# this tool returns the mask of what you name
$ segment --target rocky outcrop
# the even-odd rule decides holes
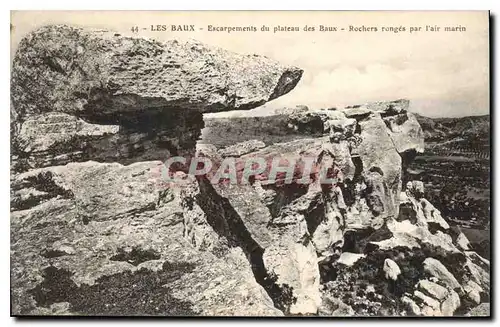
[[[286,67],[266,57],[236,54],[193,41],[182,42],[174,40],[165,42],[124,36],[101,30],[90,31],[63,25],[56,25],[41,28],[29,34],[21,41],[13,61],[11,84],[11,96],[13,107],[11,126],[13,143],[14,167],[16,171],[80,161],[94,160],[104,162],[118,162],[126,164],[143,160],[164,160],[171,155],[187,155],[194,147],[203,126],[201,113],[240,109],[251,109],[288,92],[295,87],[303,71],[294,67]]]
[[[174,155],[192,156],[203,125],[202,113],[238,109],[249,109],[289,92],[301,78],[302,70],[292,67],[285,67],[266,57],[239,55],[193,41],[186,42],[170,41],[163,43],[152,40],[126,37],[103,31],[89,31],[66,26],[47,26],[31,33],[21,41],[13,62],[11,98],[12,173],[11,180],[11,249],[12,313],[16,315],[60,314],[107,315],[283,315],[275,306],[245,246],[239,237],[231,237],[230,231],[212,225],[216,219],[205,214],[210,207],[199,208],[195,200],[209,198],[212,194],[179,170],[176,174],[184,177],[184,182],[174,186],[164,183],[165,166],[162,161]]]
[[[423,183],[410,180],[405,167],[424,148],[421,127],[408,110],[408,100],[372,103],[339,109],[313,110],[304,107],[267,117],[230,118],[208,118],[204,131],[203,113],[256,107],[290,91],[301,77],[301,69],[281,65],[265,57],[239,55],[195,42],[160,42],[62,26],[47,26],[28,35],[21,43],[13,62],[12,95],[11,244],[12,310],[13,314],[174,315],[451,315],[464,313],[481,303],[489,301],[489,262],[469,249],[467,237],[455,233],[434,206],[424,198]],[[213,170],[202,176],[189,176],[181,166],[168,171],[178,177],[173,185],[164,180],[166,168],[162,161],[174,155],[209,157],[217,170],[228,159],[235,160],[236,186],[224,179],[212,184]],[[261,158],[267,168],[242,183],[246,163]],[[273,176],[269,169],[277,158],[280,165],[295,164]]]
[[[483,303],[475,307],[468,312],[467,312],[466,316],[474,316],[487,317],[491,316],[490,307],[490,303]]]
[[[272,143],[261,149],[242,155],[239,159],[244,162],[256,158],[263,158],[268,164],[275,158],[294,158],[300,163],[296,166],[303,167],[309,158],[315,163],[323,165],[334,173],[339,182],[334,185],[322,185],[318,178],[317,171],[310,184],[305,185],[297,182],[303,177],[299,168],[291,184],[282,184],[283,180],[269,179],[269,170],[258,175],[254,184],[245,188],[228,186],[216,186],[215,190],[229,202],[254,240],[263,251],[264,264],[267,274],[277,277],[276,284],[290,287],[295,302],[290,307],[290,313],[315,314],[320,306],[319,295],[320,266],[328,266],[337,254],[343,253],[338,262],[349,262],[348,267],[357,261],[347,259],[348,251],[343,252],[344,233],[348,230],[356,230],[368,228],[380,228],[386,220],[397,215],[399,207],[399,196],[401,189],[402,159],[395,146],[383,117],[390,117],[393,113],[390,105],[374,104],[372,109],[367,109],[366,114],[347,117],[349,110],[296,110],[280,120],[286,121],[290,134],[301,133],[306,136],[293,141]],[[230,123],[231,118],[210,118],[212,128]],[[209,130],[204,132],[203,143],[210,143],[210,135],[216,135]],[[418,133],[407,137],[416,144],[420,141]],[[221,135],[221,129],[217,129],[217,139],[228,139],[230,135]],[[266,120],[275,121],[277,116],[261,117],[259,124]],[[407,102],[396,113],[412,115],[406,112]],[[230,132],[239,135],[238,122]],[[242,133],[249,126],[241,126]],[[357,259],[364,256],[354,253]],[[396,101],[393,106],[398,107],[400,102]],[[255,199],[254,192],[261,195]],[[270,140],[267,136],[260,138]]]
[[[51,112],[26,116],[15,122],[18,128],[13,130],[12,145],[13,160],[12,169],[18,173],[28,169],[61,165],[72,162],[82,162],[90,160],[101,162],[118,162],[124,164],[130,164],[138,161],[157,160],[163,161],[172,155],[193,156],[197,138],[203,125],[201,112],[183,112],[175,110],[160,114],[149,114],[139,113],[128,122],[111,121],[104,123],[97,123],[91,119],[58,112]]]
[[[294,88],[301,76],[302,70],[292,67],[285,67],[268,58],[255,55],[240,55],[194,41],[173,41],[161,42],[150,39],[127,37],[101,30],[92,31],[61,25],[54,25],[40,28],[26,36],[21,42],[14,59],[12,81],[12,98],[16,113],[21,117],[25,115],[55,111],[84,117],[119,120],[128,113],[134,114],[138,111],[165,112],[177,107],[186,111],[212,112],[239,109],[250,109],[285,94]]]
[[[444,300],[445,298],[449,293],[449,292],[446,287],[440,285],[434,282],[427,280],[422,280],[417,284],[418,289],[432,297],[436,299],[437,300]]]
[[[359,243],[367,245],[358,247],[366,256],[345,272],[334,264],[337,276],[341,273],[372,281],[380,286],[379,277],[368,274],[366,270],[382,271],[386,278],[393,281],[383,286],[393,288],[394,299],[390,297],[380,300],[401,302],[406,311],[402,314],[433,316],[447,316],[460,314],[489,297],[489,262],[472,251],[464,251],[460,244],[465,240],[454,237],[448,226],[439,223],[442,218],[436,212],[421,210],[429,203],[421,202],[420,191],[415,192],[413,185],[420,185],[412,182],[401,197],[406,199],[404,203],[412,202],[415,206],[407,207],[399,212],[398,221],[390,219],[385,222],[383,228],[360,235]],[[337,280],[328,287],[329,293],[336,293],[338,288],[349,283],[361,285],[355,278],[347,280]],[[391,270],[387,262],[394,262],[394,269],[398,266],[399,274],[394,278],[389,278]],[[348,305],[361,304],[366,298],[357,296]],[[376,305],[369,311],[378,313]],[[377,302],[370,302],[369,306],[374,306]],[[401,298],[396,297],[403,292]]]
[[[428,258],[423,262],[424,270],[432,276],[441,280],[444,284],[452,289],[462,288],[456,279],[447,269],[440,261],[433,258]]]
[[[389,135],[399,153],[410,152],[424,152],[424,138],[421,126],[419,124],[415,116],[415,115],[407,113],[406,111],[410,102],[406,101],[399,101],[399,104],[393,105],[393,108],[398,108],[396,112],[399,112],[395,115],[390,115],[391,109],[387,109],[383,114],[382,112],[383,119],[388,128]]]
[[[302,133],[304,137],[284,143],[279,137],[273,143],[271,131],[261,129],[262,135],[251,134],[253,139],[266,140],[264,148],[243,155],[238,159],[245,160],[255,157],[265,158],[266,162],[277,156],[285,158],[313,158],[315,163],[322,162],[336,172],[337,182],[333,187],[313,187],[314,183],[305,187],[297,182],[302,176],[295,170],[292,184],[283,184],[281,180],[270,180],[268,170],[255,177],[256,182],[241,192],[231,187],[218,186],[214,188],[227,199],[257,243],[274,263],[265,265],[267,272],[277,276],[276,284],[289,286],[295,302],[295,309],[301,307],[300,313],[324,314],[334,311],[324,306],[330,297],[345,299],[344,304],[358,314],[397,315],[452,315],[478,296],[461,264],[466,263],[467,269],[480,280],[483,275],[477,259],[473,267],[463,251],[464,237],[457,238],[437,209],[425,199],[423,183],[419,181],[408,181],[405,170],[409,161],[415,154],[423,151],[423,135],[412,114],[407,111],[409,102],[402,100],[391,102],[382,102],[337,110],[293,110],[287,118],[270,117],[268,121],[286,121],[288,126],[279,125],[282,131],[288,129],[291,135]],[[425,263],[434,258],[442,260],[459,282],[457,291],[447,285],[447,275],[435,275],[432,282],[424,278],[431,276]],[[317,286],[312,281],[304,285],[303,280],[315,281],[318,275],[305,264],[316,260],[319,264],[322,304],[316,307],[302,294],[314,292]],[[204,143],[210,143],[211,128],[230,124],[231,118],[210,118],[211,126],[205,133]],[[253,128],[249,117],[240,129],[240,117],[231,133],[245,135],[245,130]],[[291,264],[299,250],[310,259]],[[224,139],[224,129],[217,129],[217,140]],[[253,190],[257,191],[259,200],[250,200]],[[380,288],[388,288],[390,296],[380,294]],[[258,126],[265,124],[267,117],[259,117]],[[367,287],[355,278],[375,284]],[[483,286],[489,285],[488,280],[482,279]],[[268,208],[255,212],[253,208]],[[463,291],[463,285],[469,285],[467,291]],[[299,271],[298,275],[287,273]]]
[[[12,309],[15,314],[41,314],[61,303],[68,303],[63,312],[68,314],[113,315],[249,315],[280,315],[267,294],[256,281],[244,253],[238,248],[227,248],[205,221],[206,235],[196,248],[187,236],[195,223],[184,214],[188,199],[186,188],[161,189],[156,183],[158,179],[157,172],[161,162],[145,162],[128,165],[85,162],[34,170],[17,176],[13,183],[13,212],[11,216],[12,290],[13,298]]]

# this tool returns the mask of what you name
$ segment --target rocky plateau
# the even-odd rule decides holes
[[[451,227],[425,195],[424,183],[413,180],[407,169],[414,158],[424,151],[424,133],[415,116],[408,110],[409,100],[370,103],[337,109],[313,110],[301,107],[264,118],[204,118],[203,113],[252,109],[294,90],[302,75],[301,68],[286,66],[263,56],[237,54],[192,41],[170,41],[166,42],[122,36],[112,32],[57,25],[43,27],[27,35],[20,44],[12,63],[11,94],[11,307],[12,315],[293,316],[438,316],[489,314],[490,288],[490,262],[472,250],[466,236]],[[174,185],[162,181],[165,160],[172,156],[207,156],[217,162],[229,157],[244,161],[253,158],[311,158],[337,172],[338,183],[324,186],[313,173],[309,184],[287,183],[262,173],[245,185],[211,184],[207,177],[191,178],[182,167],[173,172],[185,180]]]

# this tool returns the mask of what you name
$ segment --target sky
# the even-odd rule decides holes
[[[63,12],[11,12],[11,57],[20,41],[30,31],[46,24],[63,23],[82,27],[103,28],[113,30],[125,35],[134,35],[130,28],[136,26],[147,29],[135,34],[160,40],[176,39],[193,39],[240,53],[265,55],[287,65],[297,66],[305,70],[302,79],[290,93],[270,102],[254,111],[267,113],[279,108],[306,105],[312,109],[325,108],[404,98],[411,100],[410,110],[431,117],[454,117],[489,114],[489,12],[482,11],[460,12],[456,11],[442,12],[395,11],[391,12],[350,11],[344,12],[324,11],[288,12],[254,11],[226,12],[203,11],[181,12],[142,11],[97,11]],[[208,32],[207,25],[222,26],[256,26],[259,30],[262,25],[270,26],[270,32]],[[350,32],[346,31],[328,32],[303,32],[305,25],[318,27],[322,25],[348,29],[352,27],[377,27],[379,32]],[[193,24],[197,27],[194,32],[150,31],[150,25],[168,25]],[[275,26],[299,26],[300,32],[272,32]],[[444,32],[444,26],[459,26],[467,28],[465,32]],[[395,27],[405,26],[406,32],[382,32],[381,27]],[[440,32],[425,32],[425,26],[440,27]],[[410,33],[409,27],[421,27],[421,31]]]

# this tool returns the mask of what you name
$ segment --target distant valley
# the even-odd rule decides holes
[[[417,156],[410,166],[409,172],[413,179],[423,180],[425,187],[425,197],[431,201],[448,221],[464,232],[479,252],[489,258],[490,194],[490,115],[455,118],[432,118],[416,115],[425,135],[425,152],[421,155]]]

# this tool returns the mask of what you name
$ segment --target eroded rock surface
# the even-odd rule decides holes
[[[286,67],[268,58],[254,55],[240,55],[194,41],[183,42],[175,40],[164,42],[146,39],[121,36],[112,32],[97,30],[91,31],[63,25],[45,26],[30,33],[21,41],[13,61],[11,83],[11,97],[13,105],[11,124],[12,149],[14,162],[13,167],[17,171],[78,161],[94,160],[104,162],[130,163],[143,160],[165,160],[168,156],[189,154],[194,147],[203,126],[202,112],[210,112],[253,108],[293,90],[303,72],[295,67]]]
[[[208,112],[253,108],[293,90],[303,71],[294,67],[285,67],[268,58],[255,55],[240,55],[194,41],[173,41],[161,42],[150,39],[127,37],[101,30],[90,31],[63,25],[54,25],[41,28],[27,35],[21,42],[14,59],[12,81],[12,96],[16,112],[21,117],[31,114],[55,111],[86,117],[116,119],[141,111],[165,112],[172,108]]]
[[[69,303],[63,311],[67,314],[118,315],[281,315],[280,311],[275,309],[269,296],[254,278],[250,265],[240,248],[228,247],[201,217],[196,223],[186,215],[192,185],[167,189],[158,187],[158,169],[162,162],[143,162],[126,166],[93,162],[85,162],[34,170],[17,176],[13,182],[13,212],[11,218],[11,236],[13,313],[18,314],[45,314],[61,303]],[[189,236],[193,228],[204,229],[206,233],[201,241],[193,242]]]
[[[198,197],[210,199],[211,193],[186,176],[185,183],[174,186],[164,183],[165,159],[172,156],[192,156],[203,125],[202,113],[238,109],[250,109],[289,92],[300,79],[303,70],[293,67],[285,67],[268,58],[252,55],[240,55],[192,41],[184,42],[176,41],[160,42],[139,38],[125,37],[105,31],[91,31],[60,25],[43,27],[29,34],[21,41],[12,65],[11,114],[12,157],[11,199],[12,314],[166,315],[282,315],[257,276],[247,251],[240,240],[211,225],[215,219],[204,214],[210,210],[195,205]]]
[[[335,110],[293,110],[288,117],[275,116],[259,117],[258,125],[262,126],[269,122],[279,122],[280,132],[273,143],[273,132],[263,128],[261,135],[251,133],[252,139],[265,140],[265,147],[243,155],[238,159],[245,160],[255,157],[263,157],[268,163],[273,157],[298,158],[299,166],[308,158],[313,158],[316,163],[323,162],[336,173],[337,181],[333,187],[314,186],[314,179],[306,186],[298,182],[302,176],[296,170],[291,184],[283,183],[284,179],[271,180],[267,170],[255,177],[256,182],[243,190],[232,187],[218,186],[214,189],[227,199],[256,243],[269,255],[265,262],[266,272],[277,275],[276,284],[289,286],[295,302],[295,309],[300,307],[302,311],[293,311],[294,305],[290,306],[290,313],[315,314],[333,314],[332,306],[348,308],[358,315],[451,315],[462,312],[479,298],[488,298],[488,263],[476,257],[473,261],[464,250],[466,240],[463,235],[457,237],[435,207],[423,197],[424,191],[422,182],[408,180],[405,169],[415,154],[423,151],[423,135],[420,127],[408,109],[408,101],[399,100],[391,102],[381,102]],[[231,118],[210,118],[210,126],[203,132],[202,143],[209,144],[216,132],[215,143],[224,138],[225,129],[216,128],[230,125]],[[431,274],[427,263],[433,260],[441,261],[451,276],[455,276],[458,284],[449,286],[450,275]],[[252,120],[247,117],[244,125],[238,117],[230,133],[243,136],[251,127]],[[315,292],[318,273],[321,281],[320,292],[323,301],[318,305],[303,296],[304,292]],[[292,263],[298,248],[308,259]],[[293,140],[283,143],[281,136],[288,130]],[[307,268],[315,259],[319,266],[319,273]],[[329,304],[332,297],[339,299],[341,304]],[[299,132],[303,137],[294,137]],[[256,190],[258,198],[253,198]],[[315,251],[308,250],[312,245]]]

